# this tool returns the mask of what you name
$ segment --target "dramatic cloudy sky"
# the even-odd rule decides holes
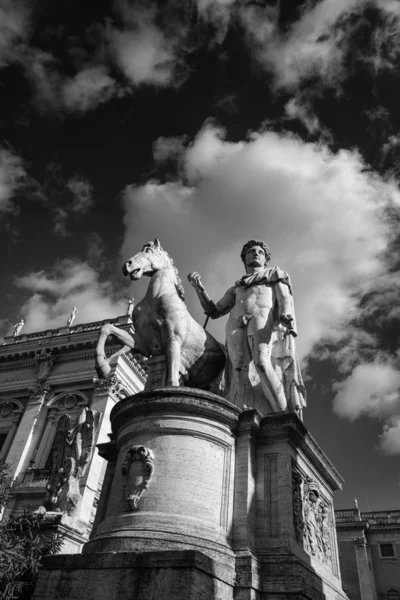
[[[212,297],[217,300],[243,272],[238,253],[248,238],[265,239],[272,251],[272,262],[291,273],[299,328],[298,346],[307,380],[309,404],[305,414],[306,425],[347,481],[337,500],[337,507],[350,507],[355,495],[363,511],[399,508],[400,448],[400,241],[399,237],[400,119],[400,3],[396,0],[114,0],[58,0],[0,0],[0,238],[2,271],[0,333],[8,336],[21,317],[26,318],[25,332],[62,326],[75,303],[80,311],[76,323],[116,316],[124,311],[128,295],[140,300],[145,283],[131,284],[122,277],[121,264],[155,235],[172,255],[183,279],[190,270],[198,269]],[[188,307],[200,322],[204,319],[194,291],[185,283]],[[213,322],[209,329],[223,341],[224,322]]]

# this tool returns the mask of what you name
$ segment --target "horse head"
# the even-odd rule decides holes
[[[159,240],[155,238],[154,242],[149,242],[144,245],[141,251],[125,262],[122,268],[123,273],[125,276],[129,275],[132,281],[138,281],[143,275],[151,277],[155,272],[167,266],[171,265],[172,262],[169,256],[162,248]]]

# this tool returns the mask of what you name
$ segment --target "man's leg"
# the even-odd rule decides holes
[[[276,373],[271,362],[271,333],[264,321],[264,327],[256,328],[250,328],[256,332],[248,334],[248,342],[255,366],[259,375],[263,391],[270,405],[272,412],[280,412],[286,410],[287,406],[287,400],[284,391],[283,385]]]

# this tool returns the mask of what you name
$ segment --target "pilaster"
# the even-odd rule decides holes
[[[361,600],[376,600],[377,596],[376,597],[375,583],[373,577],[373,572],[369,560],[367,542],[363,531],[359,536],[354,539],[355,551],[357,566],[359,586],[360,586]]]
[[[51,392],[49,385],[41,385],[39,384],[32,392],[23,415],[20,422],[11,447],[7,456],[7,462],[10,466],[10,470],[13,474],[13,483],[17,482],[20,474],[26,467],[34,436],[42,423],[42,416],[45,409],[46,402]]]

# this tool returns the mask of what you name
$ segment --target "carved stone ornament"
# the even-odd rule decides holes
[[[48,377],[54,363],[54,356],[51,351],[47,351],[44,349],[35,353],[35,358],[37,362],[37,371],[36,375],[38,383],[43,383]]]
[[[302,488],[302,478],[299,472],[293,469],[292,472],[292,480],[293,502],[293,519],[294,527],[296,538],[299,543],[303,544],[303,538],[304,524],[303,511]]]
[[[154,456],[152,451],[147,447],[140,445],[135,445],[130,447],[126,454],[124,461],[121,468],[123,475],[123,485],[127,504],[129,510],[134,511],[139,509],[139,502],[144,492],[148,487],[154,472]]]
[[[44,400],[51,390],[51,386],[49,384],[38,382],[36,386],[34,388],[30,388],[29,390],[30,394],[30,401],[42,401]]]
[[[293,514],[294,529],[297,541],[302,544],[307,553],[313,556],[332,570],[332,558],[331,539],[329,517],[331,510],[329,504],[322,496],[320,488],[317,482],[309,477],[303,475],[293,467],[292,474]]]
[[[93,378],[94,388],[97,393],[105,393],[107,394],[111,392],[113,394],[120,400],[128,396],[129,394],[122,384],[119,382],[117,377],[114,375],[108,378]]]
[[[51,474],[46,487],[46,494],[42,504],[47,511],[63,512],[72,517],[78,516],[82,498],[80,490],[80,481],[85,473],[93,451],[95,435],[98,425],[100,413],[84,407],[80,413],[74,426],[71,426],[71,418],[66,413],[59,418],[53,445]]]
[[[366,539],[364,535],[354,538],[354,542],[356,546],[361,548],[365,548],[367,544],[366,543]]]

